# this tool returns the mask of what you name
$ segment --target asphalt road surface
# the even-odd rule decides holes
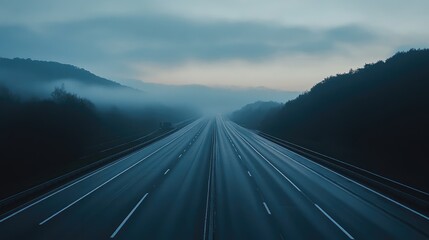
[[[200,119],[167,137],[52,191],[20,207],[0,216],[0,239],[247,239],[429,239],[429,218],[371,189],[332,171],[259,136],[250,131],[218,116],[214,119]]]

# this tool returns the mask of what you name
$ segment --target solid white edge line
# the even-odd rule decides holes
[[[295,188],[299,191],[302,192],[300,188],[298,187],[287,177],[276,167],[268,160],[258,151],[246,140],[237,132],[237,136],[238,136],[250,146],[257,154],[261,157],[271,166],[281,175]]]
[[[292,182],[281,172],[273,165],[246,140],[239,134],[241,133],[236,132],[240,138],[244,141],[259,155],[266,161],[275,169],[286,179],[296,188],[301,192],[301,190]],[[332,222],[344,233],[351,239],[354,239],[348,232],[331,217],[321,208],[316,204],[314,203],[315,206]],[[268,207],[264,201],[263,204],[268,212],[271,216],[271,212],[270,212]]]
[[[64,187],[40,199],[30,204],[11,214],[7,216],[0,220],[0,223],[18,214],[35,205],[51,197],[52,196],[57,194],[79,183],[92,176],[105,169],[118,163],[123,160],[124,160],[128,158],[132,156],[131,155],[127,157],[126,157],[111,165],[106,166],[80,179],[75,182]]]
[[[117,228],[110,237],[110,238],[114,238],[121,229],[131,216],[134,212],[139,206],[147,196],[150,193],[146,193],[140,200],[137,204],[131,211],[127,216]]]
[[[268,214],[271,215],[271,211],[270,210],[265,202],[263,202],[263,204]]]
[[[376,191],[357,182],[349,178],[330,169],[320,164],[310,160],[308,160],[315,164],[322,168],[323,168],[335,174],[348,180],[365,189],[398,205],[423,218],[429,221],[429,217],[396,201]],[[272,146],[270,146],[273,149],[292,160],[308,169],[309,170],[326,179],[327,179],[310,168],[304,165],[298,161],[287,155],[276,149]],[[268,140],[257,135],[259,137],[263,140],[268,141],[269,143],[273,143],[272,142]],[[301,156],[301,155],[291,152],[294,154],[303,158],[303,159],[307,159],[306,158]],[[289,151],[291,151],[284,147],[277,144],[276,145]],[[315,205],[324,213],[325,213],[316,203]],[[269,146],[266,142],[265,144]],[[341,187],[337,185],[338,187],[343,188]]]
[[[320,207],[316,204],[314,202],[314,204],[316,207],[317,208],[332,222],[344,233],[351,239],[355,239],[340,225],[328,214]]]
[[[376,176],[397,184],[407,188],[411,189],[427,196],[429,195],[429,193],[405,184],[392,179],[386,177],[375,173],[362,168],[356,166],[346,162],[337,159],[333,159],[335,160],[342,163],[353,167],[363,171],[366,172],[367,172]],[[330,157],[321,153],[314,151],[310,149],[305,148],[301,146],[299,146],[311,152],[319,154],[326,157],[330,158]],[[269,136],[279,139],[279,138],[269,135]],[[296,144],[291,143],[291,144],[296,145]],[[266,135],[268,135],[267,133]]]
[[[297,164],[311,172],[316,175],[324,179],[332,184],[336,186],[344,191],[349,192],[349,190],[346,190],[346,189],[330,179],[310,168],[298,161],[294,159],[280,151],[264,142],[260,140],[257,140],[261,143],[272,149],[278,153],[289,159]]]
[[[137,162],[132,165],[128,167],[111,178],[94,189],[84,195],[71,203],[62,209],[52,215],[43,221],[38,224],[42,225],[62,212],[75,204],[84,198],[100,188],[132,168],[153,155],[179,138],[189,131],[190,129],[189,130],[179,136],[175,138],[156,150]]]
[[[41,202],[65,190],[79,183],[96,174],[123,161],[141,152],[143,150],[140,150],[125,157],[113,163],[101,168],[90,174],[56,191],[28,205],[0,220],[0,223],[12,217]]]
[[[142,149],[123,157],[123,158],[119,159],[114,162],[107,165],[99,169],[94,171],[93,173],[89,173],[89,175],[85,176],[66,186],[30,204],[20,209],[1,219],[0,218],[0,223],[9,219],[20,213],[33,206],[57,194],[79,183],[96,174],[121,162],[137,154],[146,149],[147,148]],[[185,133],[187,132],[195,126],[199,122],[198,120],[194,122],[194,126],[190,126],[193,124],[188,125],[189,129],[185,131]],[[185,134],[183,132],[183,134],[174,139],[176,139],[180,137]],[[182,129],[185,130],[185,128]]]
[[[309,160],[308,160],[320,167],[348,180],[365,189],[375,194],[392,202],[395,204],[400,206],[425,219],[429,221],[429,217],[421,213],[402,204],[389,197],[382,194],[374,190],[355,181],[349,178],[330,169],[313,161]],[[310,168],[304,165],[298,161],[276,149],[272,146],[269,146],[273,149],[292,160],[308,169],[309,170],[324,178],[328,180],[326,177],[322,176]],[[293,153],[301,157],[299,154]],[[340,188],[343,188],[338,185],[336,185]],[[265,143],[268,147],[269,145]],[[281,147],[283,146],[277,145]],[[289,151],[291,150],[286,149]],[[307,158],[302,157],[305,159]]]

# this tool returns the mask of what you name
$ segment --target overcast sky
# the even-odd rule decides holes
[[[106,0],[99,1],[77,0],[70,1],[50,0],[0,0],[0,57],[19,57],[63,62],[85,68],[99,75],[113,80],[136,79],[148,82],[175,84],[198,84],[222,86],[265,87],[269,88],[302,91],[310,88],[325,77],[386,58],[398,51],[413,48],[425,48],[429,46],[429,33],[427,25],[429,21],[429,0],[361,0],[357,1],[347,0],[185,0],[124,0],[120,1]]]

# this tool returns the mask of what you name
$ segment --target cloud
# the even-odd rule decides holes
[[[149,16],[99,18],[75,21],[46,24],[42,27],[34,28],[22,26],[0,26],[0,31],[6,33],[0,40],[0,52],[7,57],[27,57],[65,62],[84,67],[106,77],[124,79],[135,78],[153,82],[176,83],[197,83],[210,85],[263,86],[295,90],[301,90],[311,87],[312,83],[325,77],[326,70],[310,65],[315,64],[332,69],[339,69],[332,63],[338,63],[338,54],[343,51],[349,53],[351,48],[361,47],[379,41],[380,36],[362,26],[352,25],[323,29],[314,29],[297,26],[283,26],[265,22],[196,21],[170,16],[148,15]],[[332,65],[316,63],[322,59]],[[304,68],[312,68],[311,74]]]
[[[266,79],[263,74],[268,74],[270,79],[299,78],[313,83],[322,79],[327,71],[355,67],[357,63],[363,63],[385,58],[400,50],[413,47],[427,47],[429,43],[425,24],[429,18],[426,12],[429,0],[411,0],[406,2],[398,0],[361,1],[321,0],[271,0],[267,1],[251,0],[225,0],[213,1],[179,0],[175,1],[125,0],[120,2],[113,0],[94,1],[28,0],[0,1],[0,54],[4,57],[18,57],[57,61],[74,64],[106,77],[116,79],[140,76],[150,77],[149,81],[164,78],[163,71],[184,73],[180,80],[173,73],[169,82],[193,80],[198,83],[209,74],[216,74],[220,71],[231,84],[241,84],[241,80],[233,78],[238,70],[252,72],[256,69],[289,69],[275,72],[283,76],[273,76],[265,70],[253,75],[260,77],[254,81],[262,84]],[[145,65],[152,74],[147,75],[140,74]],[[322,69],[320,61],[332,63]],[[199,67],[208,71],[202,73]],[[302,58],[311,60],[301,62]],[[277,62],[284,62],[284,67]],[[312,69],[310,77],[308,68]]]
[[[263,86],[272,89],[278,89],[298,91],[307,90],[320,81],[329,76],[339,73],[348,72],[351,68],[356,69],[363,66],[365,63],[374,62],[380,60],[379,54],[388,56],[390,53],[390,48],[386,47],[379,47],[370,46],[357,49],[347,49],[347,56],[340,52],[332,52],[328,54],[317,55],[298,54],[300,55],[287,55],[273,58],[262,61],[228,60],[212,62],[196,61],[189,61],[176,65],[169,65],[144,62],[133,65],[133,72],[137,72],[136,79],[145,79],[146,81],[167,84],[190,84],[197,83],[205,85],[216,86],[258,87]]]
[[[327,27],[311,27],[296,25],[286,25],[263,21],[196,20],[182,17],[153,14],[123,16],[119,14],[114,16],[77,19],[65,21],[40,23],[35,26],[27,24],[0,24],[0,30],[3,34],[0,40],[0,51],[3,57],[18,57],[57,61],[76,65],[112,79],[121,79],[136,78],[152,82],[156,81],[168,83],[195,83],[248,86],[260,86],[296,90],[306,90],[329,74],[360,66],[367,62],[386,58],[405,43],[412,46],[414,39],[402,39],[392,33],[380,31],[361,25],[355,24]]]
[[[14,53],[19,52],[31,54],[49,53],[74,57],[79,56],[92,59],[110,57],[170,63],[191,59],[214,60],[234,59],[259,60],[279,55],[301,53],[309,54],[320,53],[337,50],[337,45],[357,45],[366,44],[377,39],[377,35],[361,26],[353,25],[317,30],[296,26],[289,27],[261,22],[198,22],[170,16],[145,16],[143,17],[123,17],[101,18],[61,23],[48,24],[36,30],[24,27],[0,26],[2,32],[7,31],[6,37],[2,38],[0,50],[4,53]]]
[[[76,36],[86,36],[90,39],[98,40],[96,44],[105,42],[105,51],[109,53],[110,45],[120,43],[131,47],[123,49],[122,54],[128,57],[143,60],[172,62],[193,59],[212,60],[235,59],[257,60],[276,55],[292,53],[308,53],[332,51],[336,49],[336,44],[365,44],[376,39],[376,34],[360,26],[351,25],[335,28],[314,30],[304,27],[295,26],[287,27],[270,23],[258,22],[197,22],[175,17],[159,16],[147,16],[136,18],[104,18],[75,22],[55,27],[55,31],[60,32],[64,30]]]

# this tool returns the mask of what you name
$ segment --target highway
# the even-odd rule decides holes
[[[0,239],[205,239],[429,239],[429,218],[367,187],[330,170],[261,137],[219,116],[212,119],[200,119],[172,134],[135,152],[64,185],[5,214],[0,216]]]

